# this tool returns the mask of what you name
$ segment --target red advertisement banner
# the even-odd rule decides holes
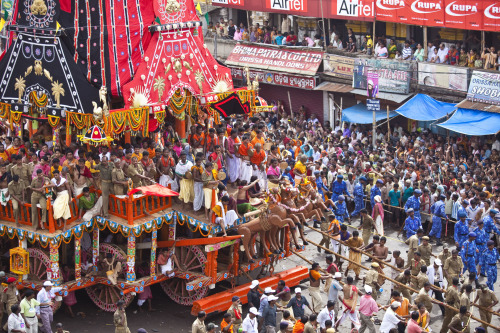
[[[248,66],[252,68],[264,69],[274,71],[289,72],[311,76],[315,75],[318,68],[322,61],[323,52],[319,51],[312,51],[289,48],[282,48],[253,45],[237,44],[232,51],[226,60],[226,64],[240,66]]]
[[[377,20],[401,23],[409,23],[407,13],[406,7],[406,3],[410,0],[376,0],[376,12]]]
[[[445,0],[445,26],[450,28],[467,29],[476,30],[482,28],[483,14],[483,1],[477,0]]]
[[[278,85],[293,87],[303,89],[314,89],[316,86],[316,78],[284,74],[280,73],[274,73],[255,70],[250,70],[249,73],[251,81],[257,78],[258,81],[264,83]],[[246,74],[244,69],[238,68],[231,68],[232,78],[246,81]]]
[[[484,8],[483,15],[483,29],[490,31],[500,31],[500,1],[485,0],[483,3]]]
[[[415,25],[438,26],[444,26],[444,0],[410,0],[410,2],[407,2],[406,7],[409,17],[409,23]]]
[[[373,21],[374,17],[375,9],[375,4],[374,0],[331,0],[331,13],[333,17],[341,19],[352,19],[362,21]]]

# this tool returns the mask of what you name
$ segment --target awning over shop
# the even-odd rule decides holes
[[[226,65],[232,65],[240,67],[244,67],[248,66],[250,68],[281,72],[311,76],[315,75],[323,59],[323,52],[321,48],[310,48],[306,49],[302,48],[276,46],[248,43],[238,43],[233,49],[226,61]]]
[[[408,99],[413,94],[401,94],[389,93],[379,92],[378,95],[378,99],[382,99],[395,102],[397,103],[401,103]],[[364,89],[352,89],[351,93],[360,95],[367,96],[367,91]]]
[[[332,92],[347,93],[353,90],[352,86],[347,85],[330,82],[323,82],[313,90],[318,90]]]
[[[468,135],[475,135],[479,136],[484,135],[493,135],[500,131],[500,114],[496,113],[474,110],[459,108],[448,120],[438,125],[449,130]]]
[[[480,102],[471,101],[466,99],[456,105],[456,108],[461,108],[477,110],[482,111],[495,112],[500,113],[500,106],[498,105],[489,104]]]
[[[342,121],[350,122],[360,124],[369,124],[373,122],[373,112],[368,110],[365,104],[360,103],[356,105],[342,110]],[[387,119],[387,111],[377,111],[376,114],[376,122]],[[391,118],[398,115],[395,111],[389,111],[389,118]]]
[[[405,117],[413,120],[424,121],[430,121],[440,119],[453,112],[456,108],[455,104],[438,101],[427,95],[423,94],[417,94],[396,110],[396,112]]]

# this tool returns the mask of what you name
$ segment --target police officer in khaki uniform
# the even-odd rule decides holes
[[[424,287],[425,282],[429,282],[429,279],[426,272],[427,272],[427,266],[423,265],[418,275],[414,278],[412,278],[412,287],[417,290],[419,290]]]
[[[481,291],[477,293],[477,295],[472,305],[478,305],[482,307],[491,309],[499,303],[498,299],[493,291],[488,288],[486,284],[481,284]],[[488,323],[491,323],[492,317],[492,313],[488,312],[483,309],[479,308],[480,319]],[[482,327],[488,332],[486,324],[481,324]],[[478,301],[479,299],[479,303],[477,303]]]
[[[448,281],[448,285],[452,285],[452,279],[455,277],[459,277],[463,270],[464,265],[463,264],[461,257],[458,256],[458,251],[453,249],[451,257],[447,259],[444,263],[443,270],[445,277]]]
[[[20,180],[20,176],[16,174],[13,176],[12,180],[8,185],[8,190],[11,197],[14,219],[15,219],[16,227],[19,227],[19,220],[21,208],[25,203],[25,194],[26,186],[24,181]]]
[[[206,318],[206,314],[204,311],[200,311],[199,313],[198,311],[197,319],[193,322],[192,327],[192,333],[206,333],[206,329],[204,321]]]
[[[422,260],[424,260],[426,266],[430,266],[430,258],[432,255],[432,247],[430,243],[429,245],[429,238],[428,236],[424,236],[423,238],[422,236],[422,244],[418,246],[417,251],[420,252]]]
[[[31,181],[31,172],[30,174],[28,165],[22,163],[22,158],[18,155],[12,155],[12,161],[13,165],[11,168],[11,176],[18,175],[20,180],[22,180],[25,184],[29,184]]]
[[[128,189],[128,179],[125,175],[123,169],[118,166],[112,170],[112,177],[113,189],[114,195],[124,195],[127,193]]]
[[[412,259],[411,260],[408,264],[407,268],[411,270],[410,271],[413,276],[417,276],[421,270],[421,266],[425,266],[425,262],[421,259],[421,255],[419,251],[415,252]]]
[[[364,285],[368,285],[373,288],[372,289],[372,296],[374,300],[376,300],[378,296],[378,291],[380,287],[378,283],[379,271],[378,273],[379,264],[375,262],[371,264],[371,267],[366,274],[365,278],[364,279]]]
[[[127,175],[132,179],[133,183],[133,188],[135,188],[139,187],[143,185],[143,181],[145,183],[149,182],[153,182],[153,180],[149,178],[144,175],[144,168],[143,168],[141,163],[139,163],[137,157],[133,156],[135,157],[132,157],[132,164],[128,166],[127,171]]]
[[[412,277],[410,270],[409,271],[408,269],[398,275],[395,279],[395,281],[399,282],[405,285],[410,284]],[[402,295],[404,297],[410,300],[411,299],[411,295],[408,289],[400,286],[396,284],[394,284],[394,289],[395,291],[399,291]]]
[[[109,206],[109,196],[112,191],[112,172],[114,168],[114,164],[108,161],[107,157],[103,156],[100,163],[93,168],[100,171],[101,185],[103,203],[102,207],[104,218],[108,218],[109,216],[108,212]]]
[[[445,302],[449,305],[456,308],[459,306],[460,301],[458,283],[459,285],[459,280],[457,276],[452,279],[452,285],[449,286],[445,294]],[[440,333],[448,333],[448,326],[452,320],[454,315],[455,315],[455,311],[448,309],[450,308],[445,308],[445,315]]]
[[[470,329],[470,318],[468,314],[467,316],[467,310],[465,306],[461,306],[460,309],[460,313],[456,314],[452,319],[448,326],[447,325],[446,329],[453,333],[466,332]],[[444,324],[441,332],[443,332],[443,328],[445,328]]]
[[[47,223],[47,200],[45,195],[46,191],[45,183],[50,184],[50,180],[44,176],[41,169],[38,168],[36,177],[32,180],[30,188],[33,191],[31,197],[31,218],[33,226],[35,231],[37,230],[39,225],[38,216],[37,204],[39,204],[41,209],[42,217],[42,223]]]

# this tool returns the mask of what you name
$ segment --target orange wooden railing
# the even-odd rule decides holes
[[[146,216],[143,207],[145,200],[147,203],[146,211],[151,214],[164,210],[172,206],[172,201],[171,197],[144,196],[136,198],[129,196],[125,198],[119,198],[114,195],[110,195],[109,200],[109,214],[125,219],[129,225],[133,225],[136,219]],[[41,221],[41,209],[38,210],[40,225],[51,233],[63,228],[63,225],[58,226],[53,216],[53,208],[51,199],[47,199],[47,222],[42,224]],[[19,224],[32,227],[31,210],[31,204],[27,203],[20,207],[20,211]],[[15,222],[11,200],[5,206],[0,206],[0,220],[11,222]],[[70,203],[71,218],[68,219],[66,223],[67,226],[78,219],[79,208],[77,203],[79,199],[83,194],[77,197],[72,199]],[[91,187],[91,191],[101,194],[101,191],[95,190]]]

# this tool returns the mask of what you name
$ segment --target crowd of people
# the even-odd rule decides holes
[[[314,116],[307,116],[304,106],[291,119],[280,104],[277,113],[263,113],[247,118],[239,117],[224,119],[218,124],[193,125],[185,142],[180,140],[170,124],[165,124],[159,141],[137,137],[129,144],[115,142],[108,146],[87,148],[74,142],[64,150],[50,141],[36,142],[6,137],[0,147],[0,186],[2,206],[11,199],[16,220],[29,197],[32,204],[34,227],[44,227],[37,223],[37,202],[41,207],[42,223],[46,222],[45,197],[51,191],[54,199],[54,218],[66,223],[68,206],[77,198],[78,216],[83,221],[97,215],[108,216],[109,195],[126,196],[129,188],[157,182],[178,191],[185,212],[196,215],[206,223],[220,225],[225,235],[244,214],[255,210],[266,199],[267,193],[285,187],[294,189],[308,183],[332,211],[327,219],[313,221],[326,234],[320,252],[325,248],[336,257],[330,262],[342,273],[343,257],[350,260],[344,274],[343,298],[329,297],[332,309],[344,307],[344,311],[336,310],[332,328],[349,317],[356,326],[369,324],[364,316],[372,316],[375,306],[360,306],[360,317],[345,309],[354,309],[357,300],[373,304],[368,298],[377,299],[379,265],[386,260],[403,271],[393,275],[394,280],[413,286],[419,293],[413,301],[409,290],[393,286],[393,304],[401,303],[388,318],[403,331],[399,322],[406,315],[404,329],[410,330],[413,313],[400,314],[413,303],[422,317],[425,313],[420,303],[429,311],[430,297],[465,310],[460,316],[466,315],[473,303],[462,304],[459,291],[478,287],[479,305],[491,308],[498,303],[493,292],[497,273],[500,198],[498,184],[499,138],[494,136],[473,137],[461,136],[444,137],[419,129],[409,133],[396,124],[388,134],[379,129],[374,133],[355,124],[321,122]],[[408,256],[405,262],[400,250],[392,252],[394,258],[389,259],[384,233],[391,229],[406,233]],[[322,305],[317,294],[319,287],[310,283],[311,307],[317,317],[293,316],[302,325],[320,323]],[[361,250],[375,255],[371,270],[365,276],[361,295],[351,282],[362,278],[360,266]],[[460,329],[453,311],[443,306],[444,322],[442,332],[446,332],[448,325]],[[329,267],[328,274],[311,273],[311,282],[336,279],[338,274]],[[249,316],[268,317],[271,323],[275,312],[255,305]],[[491,322],[491,313],[482,311],[480,319]],[[486,286],[479,285],[481,276],[486,276]],[[102,196],[98,195],[88,187],[102,190]],[[376,146],[371,146],[371,136],[376,135]],[[359,216],[359,225],[352,225]],[[385,316],[392,313],[389,306]],[[353,270],[355,277],[347,276]]]

